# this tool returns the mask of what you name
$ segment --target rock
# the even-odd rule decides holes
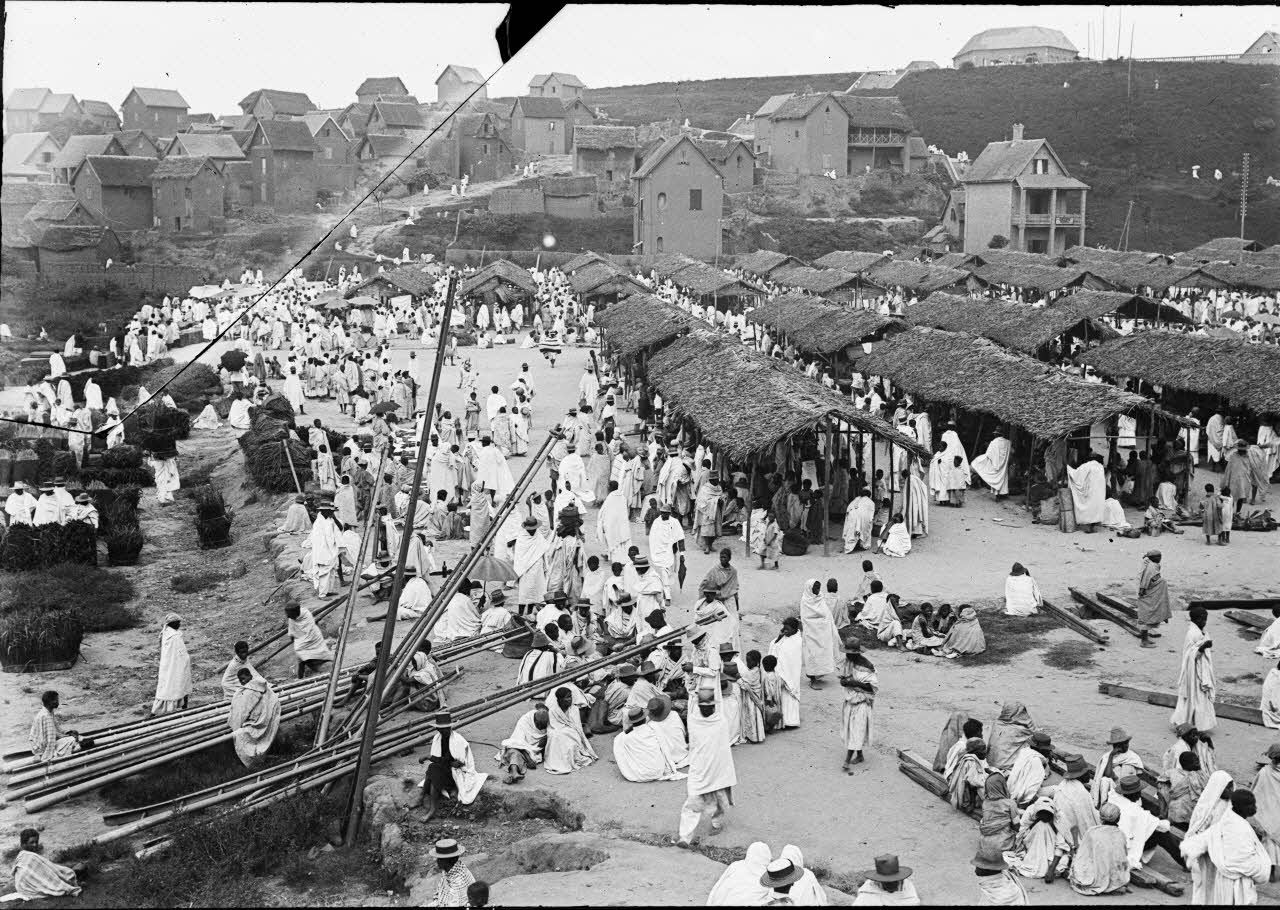
[[[382,829],[380,837],[380,848],[383,853],[388,853],[396,850],[404,845],[404,838],[399,824],[391,822],[385,825]]]
[[[365,788],[363,797],[364,809],[362,821],[362,833],[366,834],[371,841],[377,838],[380,842],[383,829],[389,824],[398,822],[417,799],[417,793],[413,790],[407,790],[398,778],[379,776],[371,779]]]
[[[273,560],[274,573],[275,579],[279,582],[283,582],[291,576],[297,568],[299,564],[297,557],[285,556],[278,556]]]

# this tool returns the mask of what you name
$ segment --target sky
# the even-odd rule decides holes
[[[856,6],[834,7],[778,6],[570,5],[503,68],[492,33],[507,11],[504,4],[177,3],[19,2],[5,2],[3,93],[6,99],[15,87],[41,86],[118,106],[133,85],[179,89],[194,112],[237,113],[237,101],[258,87],[303,91],[320,107],[340,107],[354,100],[355,87],[368,75],[399,75],[421,102],[435,101],[434,80],[447,63],[469,65],[492,77],[489,97],[522,94],[531,75],[552,70],[575,73],[590,87],[742,76],[786,75],[888,69],[922,58],[946,66],[970,35],[990,27],[1034,24],[1062,30],[1084,55],[1092,43],[1097,58],[1105,17],[1108,57],[1128,54],[1132,28],[1134,57],[1237,54],[1280,20],[1274,6],[1109,6]]]

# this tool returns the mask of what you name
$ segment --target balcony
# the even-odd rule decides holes
[[[1015,212],[1012,218],[1012,223],[1017,226],[1032,227],[1079,227],[1082,223],[1082,215],[1078,213],[1059,212],[1055,214],[1026,214]]]
[[[906,133],[898,130],[884,129],[873,129],[853,128],[848,132],[848,144],[852,146],[859,145],[875,145],[879,146],[888,145],[905,145],[907,141]]]

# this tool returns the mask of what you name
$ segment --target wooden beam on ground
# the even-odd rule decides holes
[[[1112,595],[1101,592],[1095,592],[1095,599],[1106,606],[1110,606],[1130,619],[1136,622],[1137,616],[1137,607],[1133,603]]]
[[[1230,609],[1225,611],[1225,617],[1245,627],[1245,631],[1259,635],[1271,625],[1272,621],[1257,614],[1241,610]]]
[[[1263,598],[1256,598],[1197,600],[1188,601],[1188,607],[1199,607],[1211,611],[1233,609],[1271,609],[1280,605],[1280,598],[1274,597],[1267,597]]]
[[[1087,613],[1093,613],[1111,621],[1118,626],[1136,637],[1141,637],[1138,629],[1128,617],[1112,608],[1104,605],[1095,599],[1072,587],[1069,590],[1073,598],[1083,606]]]
[[[1093,629],[1088,623],[1066,610],[1053,604],[1047,600],[1042,600],[1041,606],[1045,612],[1068,628],[1099,645],[1104,647],[1109,644],[1109,638],[1106,633],[1101,633]]]
[[[1099,684],[1099,692],[1110,696],[1142,702],[1163,707],[1174,708],[1177,703],[1177,697],[1170,693],[1162,693],[1126,686],[1104,682]],[[1215,713],[1219,717],[1259,726],[1264,726],[1260,709],[1220,702],[1214,702]]]

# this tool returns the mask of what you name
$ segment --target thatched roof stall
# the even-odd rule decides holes
[[[504,289],[511,289],[530,296],[535,294],[537,286],[530,274],[525,270],[507,260],[499,259],[483,267],[473,274],[464,278],[458,285],[458,294],[463,297],[483,295],[489,293],[498,293]]]
[[[714,297],[717,303],[722,299],[727,302],[734,298],[757,298],[765,296],[766,292],[761,288],[740,279],[730,273],[699,262],[695,263],[679,270],[671,276],[671,280],[676,286],[701,298]]]
[[[594,263],[604,263],[612,265],[612,262],[599,254],[591,251],[584,251],[558,268],[567,276],[582,268]]]
[[[1092,264],[1103,263],[1119,265],[1134,265],[1141,266],[1155,264],[1171,264],[1175,258],[1168,254],[1137,251],[1106,250],[1079,246],[1073,246],[1062,252],[1062,258],[1078,264]]]
[[[1051,263],[1031,264],[1006,264],[990,262],[973,270],[974,275],[989,285],[1003,285],[1035,291],[1044,294],[1072,287],[1081,287],[1097,290],[1112,289],[1111,283],[1099,277],[1084,266],[1059,267]]]
[[[1204,274],[1219,280],[1232,289],[1237,289],[1270,292],[1280,290],[1280,268],[1246,264],[1208,263],[1199,270]]]
[[[849,399],[772,360],[706,331],[698,331],[674,342],[649,360],[648,381],[660,391],[667,406],[690,419],[706,439],[739,464],[758,456],[772,453],[776,444],[800,432],[812,431],[832,419],[841,421],[855,430],[878,436],[924,459],[930,454],[913,439],[897,431],[881,419],[854,407]]]
[[[828,357],[852,346],[878,340],[906,327],[902,320],[867,310],[851,310],[842,308],[834,316],[813,321],[793,332],[792,341],[802,350]]]
[[[734,263],[735,267],[762,278],[767,277],[773,272],[781,268],[804,265],[802,261],[795,257],[776,251],[758,250],[754,252],[737,258]]]
[[[1100,291],[1080,289],[1056,300],[1048,306],[1049,310],[1063,312],[1069,311],[1083,317],[1095,318],[1109,316],[1119,319],[1140,320],[1156,323],[1173,323],[1193,325],[1194,321],[1185,315],[1177,308],[1138,294],[1115,291]]]
[[[430,295],[438,277],[429,273],[423,265],[407,264],[386,272],[374,275],[358,284],[348,288],[343,294],[347,299],[364,294],[374,294],[385,298],[409,295],[416,297]]]
[[[1280,349],[1273,345],[1247,343],[1241,340],[1221,339],[1181,333],[1155,331],[1110,341],[1081,354],[1076,360],[1107,376],[1136,378],[1155,384],[1201,394],[1220,396],[1257,414],[1280,414]]]
[[[678,253],[672,253],[656,256],[648,266],[649,270],[655,273],[662,279],[672,278],[681,271],[693,266],[706,265],[700,261]]]
[[[776,333],[792,333],[808,325],[817,319],[831,318],[843,311],[842,308],[822,298],[799,294],[786,294],[772,298],[767,302],[753,309],[747,316],[747,321],[762,325]]]
[[[604,343],[611,353],[629,359],[654,346],[661,345],[686,332],[695,325],[695,319],[658,297],[639,295],[627,297],[608,307],[606,311],[596,317],[596,321],[604,331]]]
[[[1091,273],[1120,289],[1135,291],[1147,289],[1154,293],[1177,287],[1221,288],[1228,286],[1225,282],[1208,274],[1201,268],[1189,265],[1174,265],[1161,262],[1144,263],[1106,262],[1086,263]]]
[[[1104,384],[1090,383],[1018,353],[1003,348],[988,339],[917,326],[888,339],[859,361],[862,371],[885,377],[914,395],[967,410],[983,412],[1043,440],[1062,438],[1075,430],[1119,415],[1144,412],[1153,418],[1183,427],[1190,422],[1160,409],[1142,396]]]
[[[881,286],[861,276],[836,268],[815,268],[799,266],[776,273],[777,277],[773,279],[776,283],[834,299],[852,299],[864,285]]]
[[[1078,313],[1073,308],[1039,307],[999,300],[935,293],[924,301],[906,308],[905,317],[911,324],[954,332],[962,332],[990,339],[1002,345],[1034,356],[1043,347],[1064,334],[1106,339],[1120,336],[1114,329],[1093,319],[1091,315]]]
[[[883,252],[851,251],[834,251],[815,260],[814,265],[823,268],[835,268],[854,274],[861,274],[887,258]]]
[[[867,270],[867,276],[876,283],[884,287],[900,287],[913,292],[926,294],[941,290],[970,290],[979,286],[971,273],[962,270],[940,267],[933,264],[886,259]]]
[[[584,299],[613,295],[622,296],[629,294],[648,294],[650,290],[633,278],[629,273],[610,262],[601,260],[587,263],[573,272],[569,277],[569,283],[580,297]]]

